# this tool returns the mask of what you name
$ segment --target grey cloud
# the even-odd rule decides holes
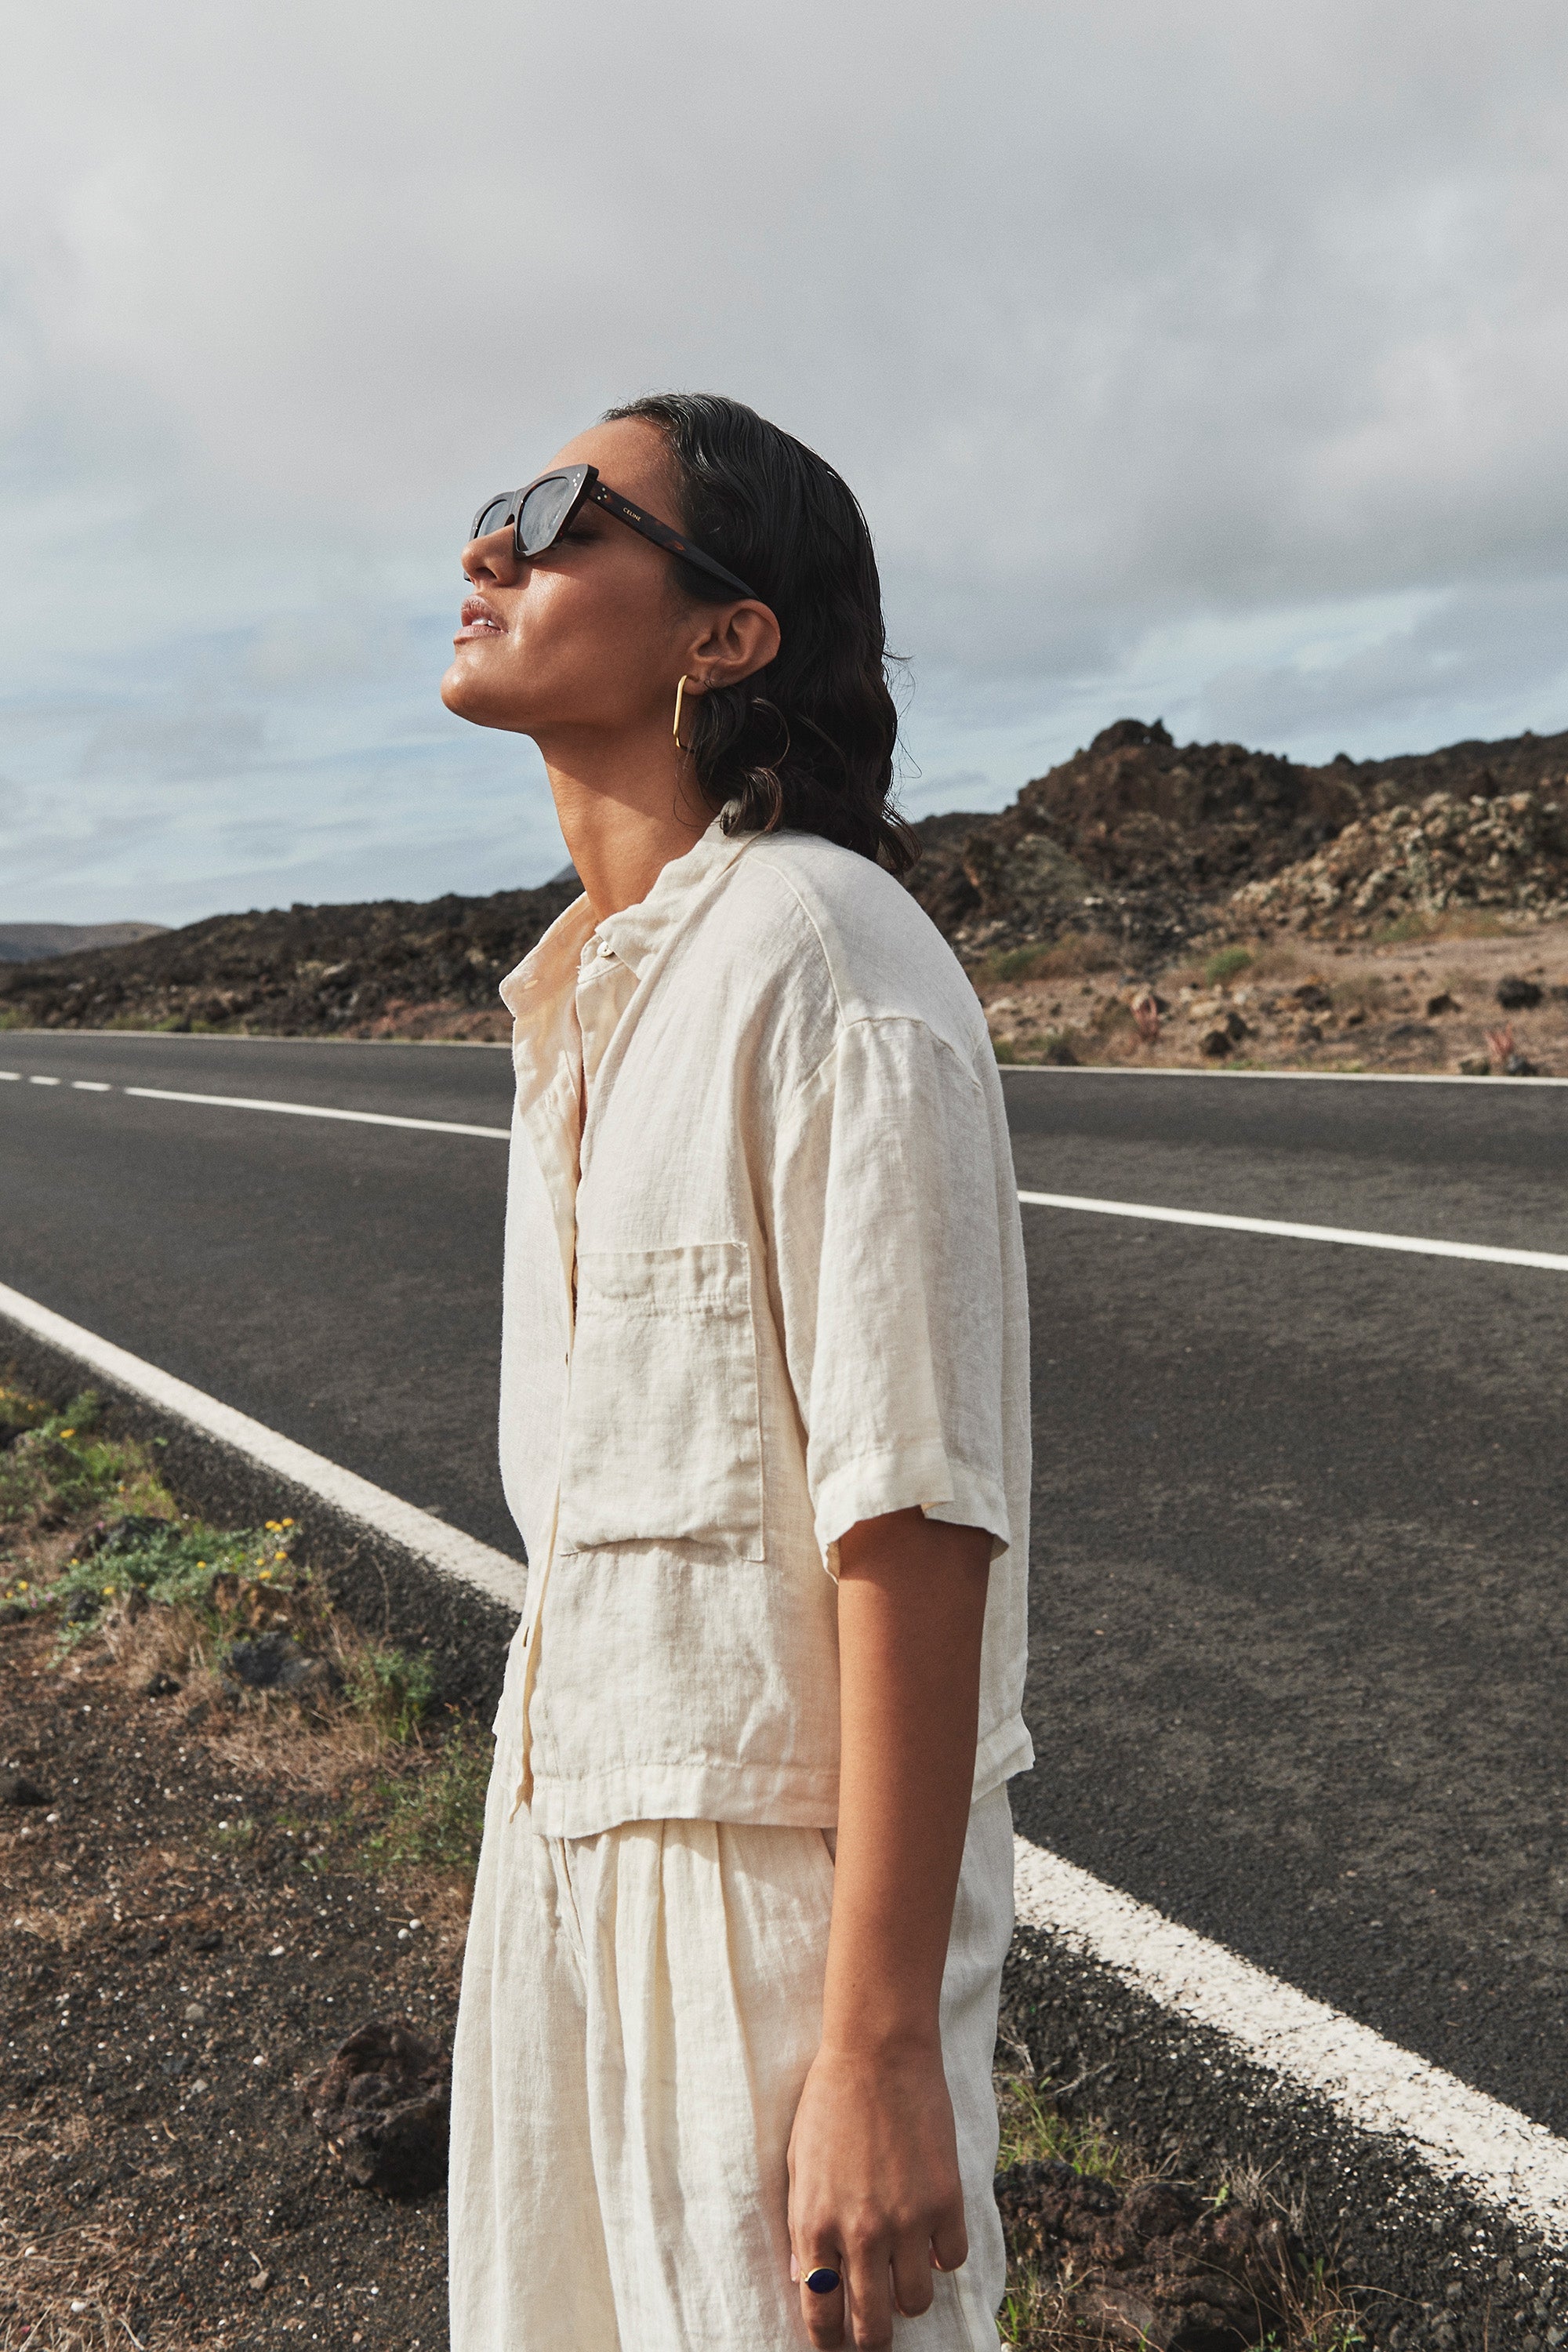
[[[265,719],[255,711],[210,709],[163,714],[126,712],[101,722],[89,737],[81,757],[81,774],[88,778],[108,775],[118,780],[141,774],[163,781],[219,780],[240,776],[256,767],[267,734]]]
[[[1352,751],[1399,729],[1543,723],[1563,684],[1550,643],[1568,562],[1568,16],[1544,0],[1242,10],[1230,0],[1125,0],[1097,9],[920,0],[721,15],[709,0],[445,14],[412,0],[217,13],[187,0],[91,1],[16,27],[0,179],[12,335],[0,401],[14,491],[0,522],[0,688],[26,707],[91,691],[112,707],[41,726],[26,771],[108,795],[201,772],[241,811],[257,778],[315,754],[318,799],[415,739],[482,802],[513,792],[520,835],[551,853],[538,777],[436,718],[434,606],[452,593],[462,525],[479,494],[522,473],[609,399],[650,383],[708,381],[736,391],[824,449],[858,487],[879,537],[896,642],[913,656],[919,790],[1005,796],[1032,765],[1144,700],[1284,741],[1343,725]],[[417,761],[385,766],[391,851],[366,853],[419,890],[476,865]],[[200,698],[239,699],[260,731],[223,740],[172,713]],[[222,870],[177,822],[167,834],[170,899]],[[559,86],[575,103],[529,109],[524,93]]]

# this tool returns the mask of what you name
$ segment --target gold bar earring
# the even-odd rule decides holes
[[[677,747],[684,751],[687,747],[682,744],[679,732],[682,709],[682,700],[686,678],[684,673],[678,683],[674,707],[673,737]]]

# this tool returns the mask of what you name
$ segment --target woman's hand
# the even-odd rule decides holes
[[[968,2252],[952,2106],[938,2043],[884,2055],[822,2048],[812,2064],[798,2105],[789,2149],[790,2235],[806,2330],[815,2347],[882,2347],[891,2344],[893,2311],[910,2318],[929,2309],[932,2298],[931,2269],[961,2266]],[[815,2294],[805,2282],[820,2266],[838,2271],[845,2284],[826,2294]]]

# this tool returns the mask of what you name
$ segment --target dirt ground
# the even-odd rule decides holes
[[[95,1443],[89,1427],[16,1429],[40,1411],[1,1384],[0,1513],[0,2352],[65,2352],[132,2343],[162,2352],[257,2346],[281,2336],[326,2347],[446,2346],[444,2198],[388,2202],[348,2186],[300,2109],[299,2085],[363,2021],[398,2016],[449,2049],[488,1741],[473,1726],[379,1718],[353,1703],[354,1678],[314,1706],[255,1691],[234,1695],[191,1608],[148,1601],[133,1615],[106,1552],[73,1570],[90,1528],[129,1507],[155,1530],[174,1505],[136,1448]],[[279,1522],[249,1586],[228,1594],[230,1631],[249,1632],[279,1598],[319,1635],[329,1622],[304,1580],[285,1594],[287,1537]],[[65,1622],[72,1579],[110,1584],[87,1623]],[[366,1689],[395,1654],[342,1648]],[[213,1531],[175,1522],[218,1561]]]
[[[1089,1066],[1431,1073],[1502,1071],[1512,1056],[1547,1076],[1568,1076],[1568,925],[1551,924],[1476,936],[1436,929],[1412,939],[1379,944],[1277,940],[1173,961],[1151,977],[1125,970],[1108,943],[1083,935],[1038,951],[1000,958],[973,975],[1001,1060],[1072,1061]],[[1522,980],[1541,992],[1535,1005],[1508,1008],[1498,1002],[1500,983]],[[1152,995],[1156,1000],[1157,1036],[1141,1034],[1134,1008]]]

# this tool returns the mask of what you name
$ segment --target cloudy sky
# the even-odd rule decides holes
[[[1550,2],[1093,0],[1093,5],[795,0],[787,10],[647,0],[61,0],[13,18],[0,123],[0,919],[183,920],[231,906],[499,888],[542,877],[563,854],[532,748],[462,726],[439,707],[465,522],[482,494],[525,477],[608,401],[667,383],[732,391],[823,450],[859,490],[879,541],[894,641],[907,656],[906,806],[990,806],[1123,712],[1321,758],[1568,724],[1568,14]]]

